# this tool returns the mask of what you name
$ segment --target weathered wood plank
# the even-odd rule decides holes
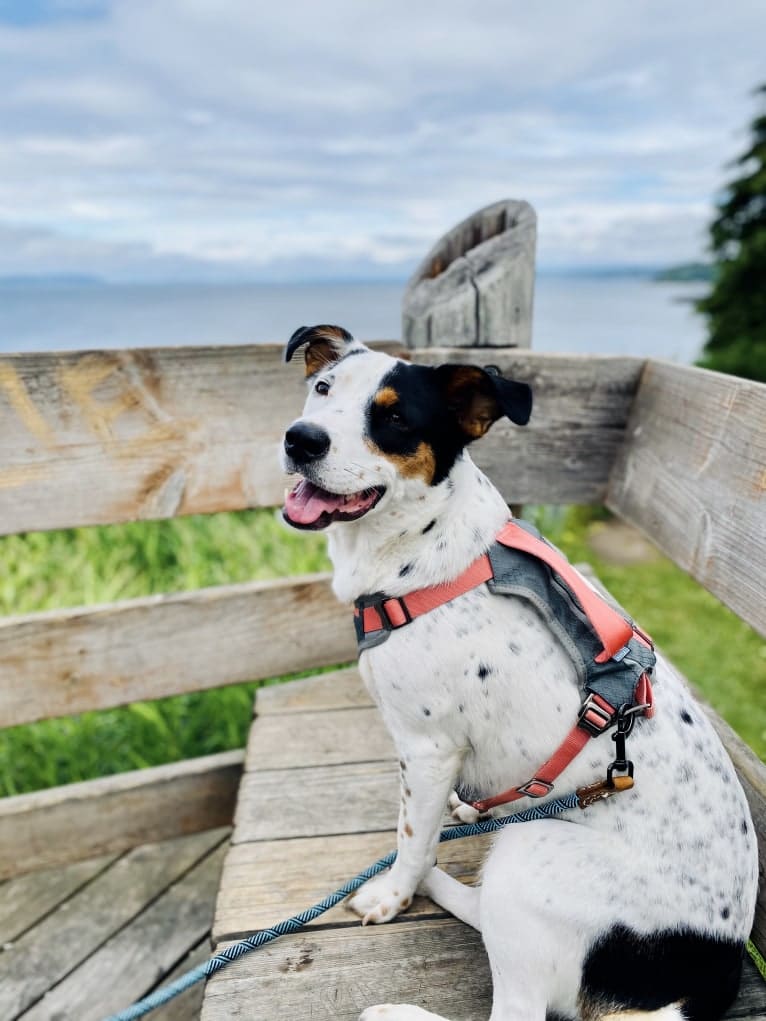
[[[302,377],[282,364],[282,345],[271,345],[10,355],[0,358],[0,533],[113,522],[279,504],[284,483],[276,457],[283,430],[298,413],[304,398]]]
[[[457,346],[495,347],[510,346],[528,348],[531,342],[532,308],[535,272],[536,214],[527,201],[501,200],[476,212],[453,228],[435,244],[415,271],[408,284],[403,299],[402,332],[408,347]]]
[[[237,805],[232,843],[384,830],[395,829],[398,811],[398,767],[392,761],[343,765],[250,772],[243,774]]]
[[[75,863],[62,868],[50,869],[17,877],[0,884],[0,946],[6,946],[31,927],[47,914],[74,894],[113,863],[117,856],[113,854]]]
[[[132,922],[113,935],[31,1009],[21,1015],[21,1021],[51,1021],[58,1018],[76,1018],[80,1021],[100,1021],[107,1015],[124,1008],[154,988],[160,976],[165,976],[179,959],[203,939],[210,927],[213,901],[220,873],[225,847],[219,846],[181,877],[160,896],[150,902]]]
[[[333,929],[285,938],[229,966],[208,982],[201,1021],[273,1021],[275,1017],[308,1018],[317,1021],[358,1021],[359,1011],[374,1003],[399,1002],[418,1004],[457,1021],[485,1021],[490,1012],[491,984],[488,965],[479,934],[453,919],[418,922],[401,922],[385,926]]]
[[[282,346],[266,345],[254,347],[164,349],[93,353],[30,354],[0,358],[0,533],[154,518],[280,504],[284,485],[276,455],[285,427],[299,414],[305,392],[300,372],[282,364]],[[536,406],[530,427],[511,433],[510,426],[498,425],[475,450],[510,501],[593,502],[600,500],[642,364],[640,359],[543,355],[518,351],[513,356],[493,348],[492,360],[535,385]],[[417,361],[436,363],[449,359],[485,363],[488,349],[432,350],[414,353]]]
[[[342,670],[327,673],[318,676],[260,688],[256,693],[255,711],[257,716],[333,710],[373,706],[373,701],[362,682],[356,666]]]
[[[216,944],[233,939],[291,916],[317,902],[361,870],[396,848],[396,832],[392,830],[378,833],[358,833],[335,836],[245,843],[231,846],[224,865],[213,928],[213,939]],[[438,850],[438,862],[448,873],[464,882],[477,882],[480,868],[492,841],[491,834],[467,840],[444,843]],[[343,902],[319,918],[312,926],[359,925],[359,918]],[[444,912],[425,897],[416,897],[405,918],[443,916]]]
[[[357,655],[351,614],[332,595],[327,574],[302,577],[224,586],[171,595],[148,597],[105,606],[56,611],[0,620],[0,727],[192,691],[348,661]]]
[[[0,800],[0,878],[127,849],[141,844],[230,825],[244,756],[240,750],[117,775]]]
[[[651,361],[646,366],[630,417],[625,440],[612,469],[606,501],[608,507],[640,529],[671,558],[757,630],[766,635],[766,500],[766,385],[695,368]]]
[[[371,1004],[391,1002],[415,1004],[456,1021],[487,1021],[491,1007],[491,980],[487,959],[479,934],[453,919],[403,922],[380,926],[332,929],[285,938],[230,965],[208,981],[201,1021],[272,1021],[276,1017],[307,1018],[317,1021],[357,1021],[360,1011]],[[742,1021],[761,1021],[766,1015],[763,998],[764,983],[748,959],[739,998],[727,1018]]]
[[[17,940],[9,949],[0,954],[0,1017],[11,1019],[32,1007],[50,988],[87,958],[110,937],[121,929],[165,890],[225,839],[225,832],[213,831],[137,848],[123,857],[40,923]],[[114,976],[102,977],[102,982],[110,983]]]
[[[287,719],[278,715],[269,715],[256,719],[251,730],[245,764],[245,770],[279,769],[395,759],[395,748],[376,708],[355,708],[291,714]]]
[[[535,397],[530,423],[522,429],[505,420],[497,422],[484,439],[470,447],[472,456],[510,503],[536,502],[551,503],[603,503],[611,465],[622,442],[632,400],[637,389],[643,362],[633,357],[551,355],[514,350],[436,349],[412,352],[413,360],[421,363],[462,362],[485,364],[488,360],[499,367],[504,375],[530,383]]]
[[[165,1005],[155,1010],[151,1015],[152,1021],[199,1021],[204,994],[205,984],[201,982],[193,986]],[[209,958],[212,952],[208,933],[181,961],[175,969],[162,979],[163,985],[174,981]]]

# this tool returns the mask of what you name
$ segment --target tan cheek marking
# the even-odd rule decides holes
[[[435,456],[432,448],[426,442],[421,442],[413,454],[390,454],[383,451],[368,440],[368,448],[375,454],[383,457],[395,466],[399,474],[404,478],[410,479],[421,478],[428,486],[432,483],[435,473]]]

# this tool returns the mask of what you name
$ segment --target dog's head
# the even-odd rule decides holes
[[[286,362],[303,347],[309,392],[302,416],[285,433],[282,463],[284,470],[302,477],[285,501],[284,517],[289,524],[302,529],[323,529],[336,522],[354,521],[370,513],[381,514],[390,503],[411,499],[446,480],[464,446],[483,435],[496,420],[504,416],[519,425],[527,424],[533,397],[527,384],[505,379],[495,370],[454,363],[433,367],[412,364],[368,349],[339,326],[301,327],[289,340],[285,353]]]

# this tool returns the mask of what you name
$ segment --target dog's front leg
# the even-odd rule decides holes
[[[456,752],[449,754],[431,744],[425,745],[421,743],[415,752],[410,745],[400,762],[401,800],[398,825],[397,858],[390,870],[365,884],[348,904],[362,918],[363,924],[388,922],[409,906],[418,886],[433,865],[445,803],[460,768],[460,755]]]

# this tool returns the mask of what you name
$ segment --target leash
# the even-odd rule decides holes
[[[168,985],[160,988],[121,1012],[109,1016],[105,1021],[135,1021],[178,996],[193,985],[211,976],[242,956],[283,936],[300,930],[354,892],[367,881],[391,866],[398,852],[394,851],[383,857],[324,899],[306,910],[267,929],[260,930],[224,949]],[[499,819],[487,819],[468,824],[447,827],[440,832],[439,843],[502,830],[505,826],[553,817],[575,808],[584,808],[595,800],[608,796],[606,785],[602,782],[586,788]],[[600,790],[596,798],[595,787]]]

